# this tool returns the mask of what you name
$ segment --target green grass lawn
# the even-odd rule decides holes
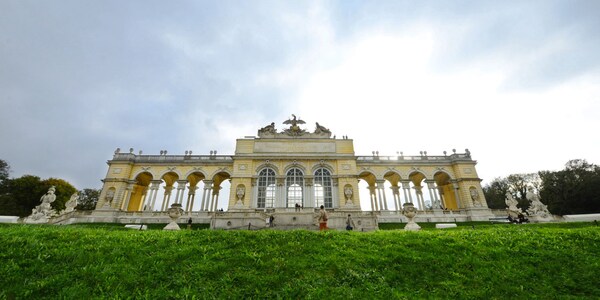
[[[403,299],[428,298],[527,299],[584,298],[597,299],[600,295],[600,227],[585,223],[563,224],[491,225],[478,224],[451,230],[425,230],[418,232],[407,232],[400,230],[382,230],[368,233],[331,231],[327,232],[262,230],[258,231],[186,230],[174,232],[155,230],[141,231],[120,229],[106,225],[96,227],[89,225],[56,226],[30,225],[0,225],[0,299],[29,299],[52,298],[77,299],[102,298],[190,299],[221,298],[367,299],[376,298]]]

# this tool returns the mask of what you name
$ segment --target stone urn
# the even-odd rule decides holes
[[[178,203],[173,203],[169,209],[167,210],[168,214],[171,219],[171,222],[165,226],[163,230],[180,230],[180,228],[178,224],[177,225],[177,220],[182,216],[183,212],[182,205]]]
[[[403,206],[402,214],[408,218],[408,221],[404,229],[405,230],[417,231],[421,229],[421,228],[414,220],[414,218],[417,214],[417,209],[415,208],[413,203],[404,203]]]

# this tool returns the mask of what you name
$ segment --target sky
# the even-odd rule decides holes
[[[108,161],[117,147],[153,155],[167,149],[169,154],[183,154],[187,149],[201,155],[217,149],[218,154],[234,154],[235,139],[255,135],[258,129],[274,121],[280,131],[293,113],[307,122],[307,130],[313,130],[315,121],[328,128],[338,137],[345,135],[354,140],[356,155],[368,155],[377,150],[382,155],[418,155],[421,150],[437,156],[445,151],[469,149],[484,183],[509,174],[562,169],[567,161],[580,158],[600,165],[600,1],[184,1],[0,0],[0,158],[10,163],[12,178],[27,174],[65,179],[78,188],[101,188]]]

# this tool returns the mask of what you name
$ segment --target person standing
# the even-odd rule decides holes
[[[325,210],[323,205],[321,205],[318,219],[319,223],[319,230],[322,231],[328,229],[327,224],[328,219],[328,215],[326,211]]]
[[[351,214],[348,214],[347,220],[346,224],[347,222],[346,230],[351,230],[349,231],[353,230],[354,227],[355,229],[355,224],[353,218],[352,220]]]

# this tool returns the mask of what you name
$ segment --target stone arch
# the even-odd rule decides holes
[[[174,169],[170,170],[168,169],[160,173],[160,176],[157,177],[161,179],[162,179],[166,176],[168,176],[170,178],[176,177],[175,181],[176,181],[180,178],[182,178],[182,177],[179,171]]]
[[[332,176],[333,176],[335,172],[334,171],[335,169],[330,164],[326,163],[322,162],[324,163],[318,163],[314,164],[311,168],[311,172],[309,173],[313,174],[319,169],[323,168],[328,170]]]
[[[427,177],[424,172],[423,172],[419,170],[415,170],[411,172],[408,177],[411,182],[416,185],[421,183],[422,181],[427,179]]]
[[[224,176],[231,179],[232,173],[228,168],[221,168],[223,169],[219,169],[212,173],[209,177],[213,179],[211,180],[215,180],[215,177],[220,176]]]
[[[205,174],[203,172],[199,171],[191,171],[190,173],[189,171],[185,178],[189,183],[189,185],[193,187],[198,185],[201,181],[207,178]]]
[[[169,171],[165,172],[160,176],[160,180],[163,180],[167,186],[172,186],[180,177],[178,173],[173,171]]]
[[[413,170],[408,177],[410,187],[409,192],[414,196],[413,201],[419,210],[425,210],[430,204],[431,206],[433,199],[426,200],[425,197],[430,195],[426,192],[427,188],[427,184],[424,184],[427,179],[425,173],[420,170]],[[429,205],[425,202],[430,202]]]
[[[446,209],[454,210],[458,209],[458,202],[456,198],[456,194],[454,189],[453,180],[450,174],[444,170],[440,170],[434,174],[434,180],[436,191],[439,195],[442,207]]]
[[[288,171],[294,168],[300,169],[305,176],[307,173],[307,168],[303,163],[299,162],[290,162],[285,165],[283,169],[283,173],[281,174],[287,174]]]
[[[267,161],[259,165],[255,170],[255,174],[259,174],[263,169],[268,168],[272,169],[275,173],[275,175],[279,175],[280,173],[279,168],[273,164]]]
[[[137,180],[137,179],[140,175],[145,173],[150,175],[150,181],[154,179],[155,178],[160,178],[154,174],[151,169],[148,168],[148,169],[145,170],[145,169],[138,170],[134,175],[129,178],[132,178],[133,180]]]
[[[399,172],[393,169],[388,171],[383,175],[384,181],[384,187],[383,191],[385,194],[385,199],[388,206],[394,208],[395,211],[401,210],[402,205],[401,200],[401,182],[403,179]]]
[[[151,182],[154,179],[153,174],[148,171],[143,170],[137,174],[134,178],[135,183],[133,187],[131,197],[128,205],[125,209],[128,211],[138,211],[142,209],[143,201],[146,195]]]
[[[362,170],[357,177],[359,181],[359,195],[360,199],[361,203],[361,207],[365,208],[368,206],[373,211],[379,210],[379,206],[377,202],[376,189],[377,176],[370,170]],[[366,189],[361,189],[361,184],[364,188],[364,184],[362,182],[366,183]],[[364,192],[365,197],[361,196]]]
[[[375,174],[371,171],[367,170],[365,170],[358,174],[358,179],[366,181],[369,185],[375,185],[376,183],[377,178]]]
[[[398,186],[398,184],[402,179],[402,177],[398,171],[394,170],[390,170],[383,174],[383,179],[389,182],[394,186]]]
[[[209,199],[206,199],[207,203],[207,211],[216,211],[218,208],[218,202],[221,195],[230,195],[230,191],[231,187],[230,183],[231,175],[230,171],[225,168],[218,170],[211,175],[212,187]]]
[[[228,172],[224,170],[222,170],[220,171],[215,173],[212,177],[213,184],[215,188],[219,186],[222,182],[231,178],[231,174]]]
[[[189,180],[190,176],[194,175],[194,176],[206,178],[208,177],[205,171],[203,170],[198,169],[194,169],[187,172],[183,178],[185,178]]]

